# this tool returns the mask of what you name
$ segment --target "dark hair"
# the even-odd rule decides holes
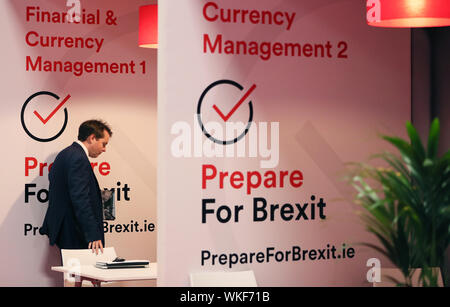
[[[104,131],[106,130],[111,138],[112,132],[110,126],[109,128],[108,124],[100,120],[89,120],[84,122],[80,125],[78,132],[78,140],[80,141],[84,141],[93,133],[97,140],[104,137]]]

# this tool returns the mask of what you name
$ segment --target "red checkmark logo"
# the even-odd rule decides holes
[[[227,122],[229,119],[236,111],[241,105],[250,95],[254,90],[255,90],[256,86],[255,84],[250,87],[250,88],[244,95],[235,105],[230,112],[226,115],[223,114],[219,108],[215,105],[213,105],[214,110],[215,110],[224,121]]]
[[[43,122],[44,126],[56,113],[68,100],[71,96],[69,95],[67,95],[59,105],[44,119],[35,109],[34,114]]]

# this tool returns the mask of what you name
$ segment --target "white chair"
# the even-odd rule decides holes
[[[97,256],[91,249],[62,249],[61,251],[63,266],[69,267],[73,267],[73,271],[75,272],[79,266],[86,265],[94,265],[98,261],[110,261],[114,260],[117,256],[114,247],[107,247],[103,249],[103,253],[99,252]],[[90,285],[87,280],[76,281],[70,274],[64,273],[64,286],[73,286],[74,283],[81,283],[81,285]],[[99,286],[99,284],[91,283],[95,286]],[[114,283],[106,283],[111,285]]]
[[[190,283],[192,287],[257,287],[256,279],[253,270],[248,271],[226,272],[210,272],[190,273]]]

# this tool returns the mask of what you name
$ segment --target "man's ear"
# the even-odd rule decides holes
[[[92,142],[96,139],[94,134],[90,134],[92,135],[89,135],[87,139],[88,143],[89,144],[94,143]]]

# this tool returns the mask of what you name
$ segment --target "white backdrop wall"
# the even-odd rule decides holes
[[[3,95],[0,105],[2,117],[1,127],[4,132],[1,169],[2,203],[0,207],[0,237],[3,248],[0,258],[0,285],[37,286],[62,285],[62,274],[50,272],[50,266],[60,265],[59,250],[49,246],[47,237],[40,236],[36,229],[41,226],[47,208],[48,168],[58,152],[76,140],[78,127],[86,119],[101,118],[112,126],[113,135],[106,152],[91,162],[98,162],[94,171],[102,188],[116,188],[116,218],[106,223],[106,246],[113,246],[122,258],[156,260],[156,234],[158,226],[156,220],[156,50],[138,48],[138,9],[140,5],[152,4],[156,1],[102,1],[98,0],[78,1],[82,15],[81,23],[66,22],[62,16],[77,5],[66,6],[67,0],[37,0],[27,1],[5,0],[0,3],[0,24],[2,29],[1,88]],[[37,95],[24,107],[28,98],[43,91],[50,92],[60,98],[45,94]],[[135,285],[154,285],[155,282],[142,282]],[[41,141],[58,135],[61,130],[61,135],[50,141]],[[51,20],[46,20],[46,12],[50,12]],[[53,62],[63,62],[62,68]],[[53,45],[47,46],[47,38]],[[66,102],[56,109],[69,96]]]
[[[158,131],[159,135],[158,162],[158,244],[159,286],[188,286],[190,272],[254,270],[259,286],[295,286],[366,285],[367,259],[376,257],[382,260],[382,266],[390,266],[379,254],[360,246],[358,242],[376,242],[365,230],[356,213],[357,209],[351,202],[352,190],[341,180],[346,162],[366,161],[370,155],[389,148],[379,137],[379,133],[404,135],[404,124],[410,117],[410,30],[375,29],[367,26],[365,20],[366,8],[363,0],[243,0],[176,0],[159,2],[158,99]],[[242,124],[233,135],[224,135],[228,124],[238,122]],[[243,137],[235,143],[224,145],[219,141],[232,141],[242,133]],[[238,149],[243,143],[246,149],[238,156]],[[266,131],[267,137],[257,138]]]

